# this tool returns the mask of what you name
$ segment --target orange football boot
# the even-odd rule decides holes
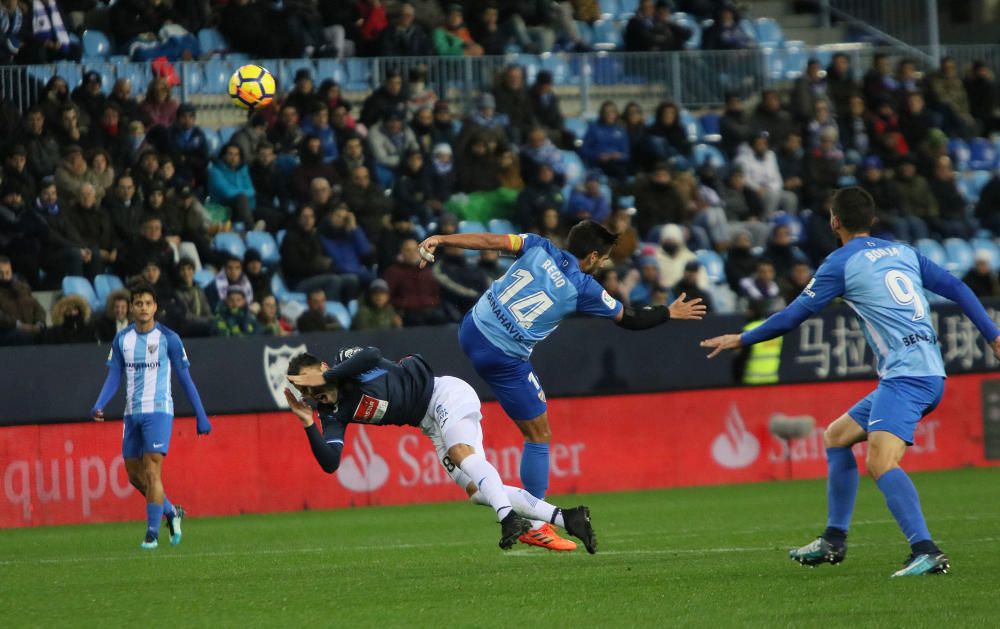
[[[574,551],[577,547],[576,543],[558,535],[549,523],[546,523],[538,529],[533,530],[521,535],[518,539],[521,543],[538,546],[549,550],[558,551]]]

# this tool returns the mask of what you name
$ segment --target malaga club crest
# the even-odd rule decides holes
[[[287,379],[287,369],[291,358],[296,355],[307,351],[306,344],[293,347],[286,345],[276,348],[264,346],[264,360],[263,360],[265,379],[267,383],[278,408],[289,409],[288,404],[284,396],[284,390],[286,386],[290,386]]]

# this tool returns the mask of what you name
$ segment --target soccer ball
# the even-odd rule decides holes
[[[229,82],[228,93],[234,104],[244,109],[253,110],[266,106],[272,102],[276,91],[276,83],[272,74],[265,68],[255,65],[243,65],[233,74]]]

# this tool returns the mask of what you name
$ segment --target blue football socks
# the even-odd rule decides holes
[[[147,503],[147,535],[157,539],[163,514],[164,508],[163,504]]]
[[[859,475],[855,458],[850,447],[832,447],[826,449],[828,469],[827,489],[828,505],[828,513],[827,532],[823,536],[832,542],[842,542],[846,536],[850,524],[859,484]]]
[[[520,465],[520,475],[523,486],[529,493],[539,499],[544,499],[547,490],[549,475],[549,443],[525,442]]]
[[[901,468],[894,468],[880,477],[876,484],[884,495],[887,505],[912,547],[923,548],[928,545],[919,543],[931,540],[931,536],[925,521],[921,508],[918,494],[910,478]]]
[[[175,510],[172,504],[165,495],[163,501],[163,515],[169,520],[173,519],[176,514]]]

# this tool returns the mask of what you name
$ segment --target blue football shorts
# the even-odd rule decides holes
[[[155,453],[167,454],[172,431],[173,416],[167,413],[142,413],[125,416],[122,447],[123,458],[141,458],[144,453]]]
[[[944,377],[901,377],[882,380],[874,391],[858,402],[848,411],[848,415],[867,432],[886,431],[905,441],[908,445],[912,445],[914,433],[918,422],[937,407],[941,400],[944,390]]]
[[[530,363],[526,360],[508,355],[491,343],[482,333],[468,313],[463,320],[459,332],[459,341],[464,353],[471,361],[477,373],[491,388],[508,417],[517,421],[531,420],[546,412],[547,406],[544,393]]]

